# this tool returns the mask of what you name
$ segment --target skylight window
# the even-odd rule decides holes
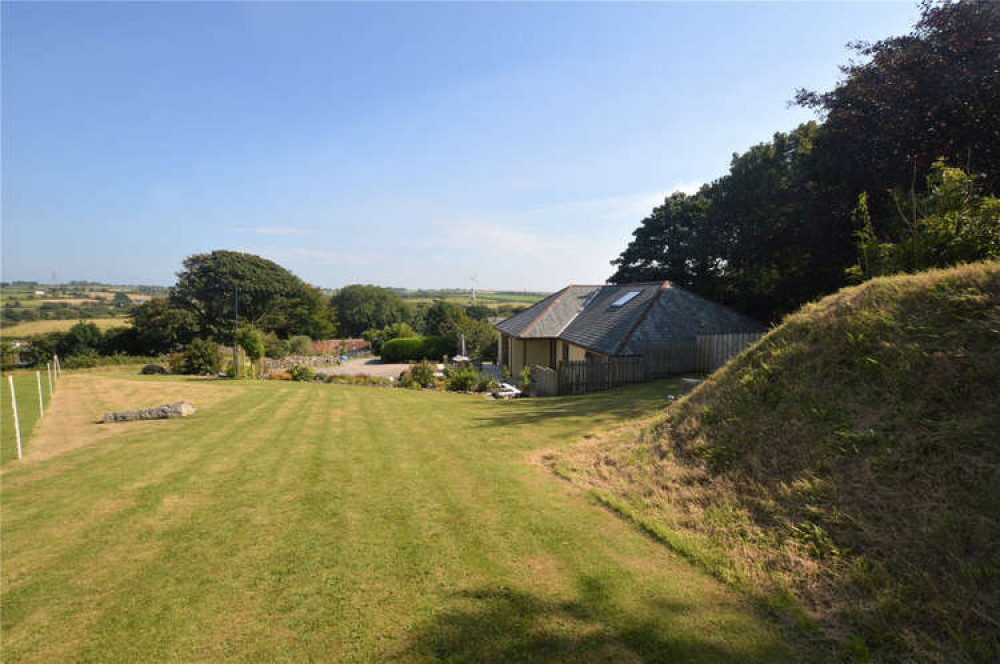
[[[630,291],[615,301],[611,306],[616,308],[623,306],[639,295],[641,291],[638,290],[634,291]]]

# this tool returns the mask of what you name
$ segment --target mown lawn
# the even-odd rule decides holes
[[[12,373],[0,375],[0,431],[0,463],[6,463],[16,459],[16,434],[13,419],[13,406],[8,375],[12,375],[14,379],[14,391],[16,396],[18,420],[22,443],[22,453],[26,453],[32,433],[40,415],[38,395],[37,379],[34,371],[20,370]],[[51,398],[47,372],[43,369],[40,373],[42,384],[42,393],[43,405],[47,407]]]
[[[473,396],[320,384],[223,382],[135,376],[119,373],[66,373],[26,461],[7,464],[2,477],[2,661],[476,661],[480,662],[571,661],[771,662],[801,659],[774,628],[737,598],[543,469],[538,453],[664,404],[671,385],[659,383],[602,395],[500,403]],[[90,423],[105,408],[153,405],[155,395],[185,393],[201,410],[187,419],[114,425]]]

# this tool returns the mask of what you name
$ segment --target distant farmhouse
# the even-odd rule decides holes
[[[698,337],[706,335],[761,334],[767,330],[762,324],[725,307],[702,298],[667,281],[612,285],[571,285],[512,317],[495,324],[500,333],[498,362],[516,377],[525,365],[558,368],[560,363],[596,358],[639,357],[651,349],[666,349],[693,345]]]

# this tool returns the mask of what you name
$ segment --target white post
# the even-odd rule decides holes
[[[47,365],[47,374],[49,389],[50,398],[53,393],[52,370],[52,364],[50,361]]]
[[[58,355],[54,355],[54,363],[56,374],[56,378],[59,378],[61,375],[61,366],[59,360]]]
[[[16,442],[17,459],[22,459],[21,438],[19,424],[19,420],[14,387],[13,376],[8,374],[11,396]]]
[[[38,395],[40,412],[40,417],[44,415],[44,409],[42,388],[41,384],[40,375],[40,371],[36,371],[36,379],[38,391]]]

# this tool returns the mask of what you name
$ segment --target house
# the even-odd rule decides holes
[[[560,362],[609,357],[640,356],[649,348],[670,348],[694,343],[698,336],[737,333],[762,333],[767,330],[762,324],[665,281],[612,285],[571,285],[537,303],[528,309],[494,325],[500,333],[498,363],[516,377],[525,365],[557,368]]]

